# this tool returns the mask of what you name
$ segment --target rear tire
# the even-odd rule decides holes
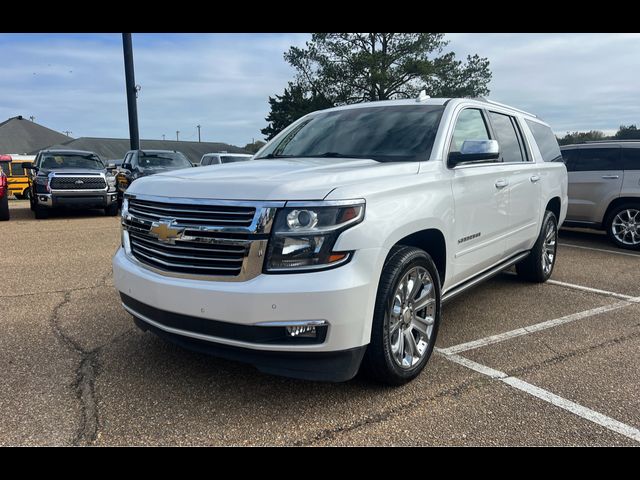
[[[117,216],[118,214],[118,204],[117,202],[104,209],[106,210],[105,211],[105,215],[108,216]]]
[[[550,211],[546,211],[543,219],[541,231],[537,240],[529,255],[523,260],[516,265],[517,274],[523,279],[530,282],[539,283],[545,282],[551,277],[555,264],[557,249],[558,230],[556,217],[554,213]]]
[[[362,365],[362,370],[365,375],[379,383],[396,386],[409,382],[420,374],[432,353],[435,343],[440,321],[441,292],[438,271],[431,257],[421,249],[400,245],[392,248],[383,267],[377,294],[370,341]]]
[[[0,221],[7,221],[11,218],[10,217],[8,198],[8,194],[5,194],[3,198],[0,199]]]
[[[605,223],[609,239],[618,247],[631,250],[640,250],[640,203],[626,203],[614,208],[609,214]]]

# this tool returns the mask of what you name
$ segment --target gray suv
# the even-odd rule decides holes
[[[568,226],[592,228],[605,230],[612,241],[619,247],[640,250],[640,141],[599,141],[561,147],[562,156],[568,171],[568,189],[569,201],[567,217],[564,225]]]

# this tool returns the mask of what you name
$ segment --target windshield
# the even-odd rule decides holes
[[[221,155],[223,156],[220,156],[222,163],[229,163],[245,161],[249,160],[252,156],[227,156]]]
[[[49,153],[43,155],[40,162],[40,168],[45,169],[74,168],[103,169],[104,165],[100,159],[100,158],[93,154],[65,154]]]
[[[180,152],[140,152],[138,163],[140,167],[152,169],[157,168],[183,168],[192,166],[188,159]]]
[[[440,105],[394,105],[396,106],[367,107],[318,113],[289,128],[283,137],[269,145],[258,158],[303,157],[366,158],[382,162],[405,161],[423,161],[429,158],[444,106]]]

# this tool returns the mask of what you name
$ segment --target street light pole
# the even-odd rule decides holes
[[[138,123],[136,94],[137,92],[135,83],[133,57],[131,33],[122,33],[123,45],[126,89],[128,110],[130,141],[130,146],[131,150],[138,150],[140,147]]]
[[[176,141],[179,141],[179,133],[181,132],[177,131],[176,132]]]
[[[198,133],[198,142],[201,142],[201,137],[200,133],[201,125],[197,125]]]

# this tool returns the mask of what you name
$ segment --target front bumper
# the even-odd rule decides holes
[[[38,205],[50,208],[66,207],[89,208],[105,208],[110,206],[118,201],[118,195],[117,191],[109,192],[102,190],[96,191],[89,190],[85,191],[70,192],[66,191],[55,191],[51,193],[38,193],[36,196],[36,201]]]
[[[149,270],[130,257],[120,247],[113,259],[114,283],[123,297],[125,308],[152,330],[164,333],[185,342],[195,340],[214,346],[238,347],[247,353],[246,361],[256,364],[252,358],[255,352],[293,352],[308,354],[348,351],[368,345],[379,274],[377,269],[383,255],[379,249],[367,249],[356,252],[350,263],[334,269],[320,272],[279,275],[260,275],[245,282],[228,282],[190,279],[167,276]],[[223,326],[240,330],[259,325],[266,328],[288,322],[306,321],[324,321],[328,326],[323,342],[299,344],[286,341],[261,341],[259,336],[252,339],[239,334],[226,334]],[[172,319],[169,323],[163,312],[169,313]],[[206,320],[213,324],[208,329]],[[135,302],[126,302],[128,297]]]

